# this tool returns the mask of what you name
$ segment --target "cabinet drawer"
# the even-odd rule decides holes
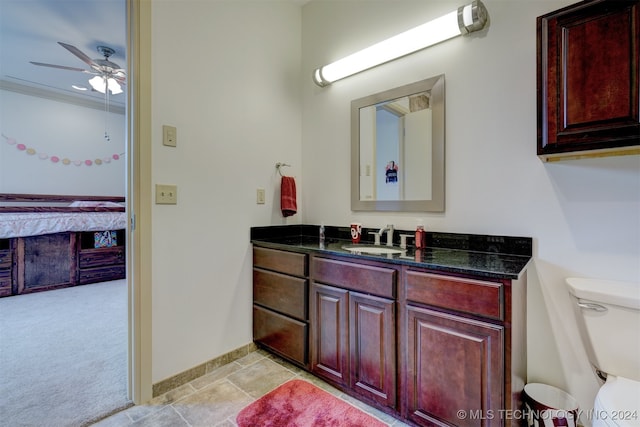
[[[299,253],[283,251],[272,249],[258,247],[254,247],[253,252],[253,266],[284,273],[299,276],[307,276],[307,255]]]
[[[9,287],[11,286],[12,272],[10,269],[0,269],[0,288],[7,287],[11,288]]]
[[[253,336],[255,341],[294,361],[306,366],[308,359],[308,325],[304,323],[279,314],[258,306],[254,304],[253,309]]]
[[[253,269],[253,295],[254,303],[270,308],[281,313],[286,314],[301,320],[305,320],[308,318],[307,309],[307,280],[282,274],[259,269]]]
[[[86,284],[120,279],[126,278],[126,269],[124,264],[118,265],[80,270],[78,279],[80,284]]]
[[[0,277],[0,297],[3,297],[12,295],[12,287],[10,278],[6,278]]]
[[[312,278],[315,281],[365,293],[369,293],[390,298],[395,298],[395,287],[397,271],[394,269],[362,264],[357,264],[329,259],[314,257],[312,263]]]
[[[125,262],[124,247],[114,247],[110,248],[103,248],[79,251],[79,268],[88,268],[108,265],[121,264]]]
[[[11,267],[12,261],[12,251],[8,249],[3,249],[5,250],[0,250],[0,268],[6,268]]]
[[[406,300],[430,305],[500,320],[504,319],[503,303],[504,299],[504,285],[499,283],[471,279],[451,277],[409,270],[406,274]]]

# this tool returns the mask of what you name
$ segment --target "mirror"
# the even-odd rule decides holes
[[[351,102],[351,207],[353,211],[440,212],[444,212],[444,169],[445,121],[444,74],[355,100]]]

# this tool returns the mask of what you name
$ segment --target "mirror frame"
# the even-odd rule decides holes
[[[351,106],[351,211],[385,211],[408,212],[444,212],[445,208],[445,82],[444,73],[434,77],[381,92],[352,101]],[[431,91],[432,125],[432,200],[360,200],[360,108],[372,106],[384,101],[391,100],[426,91]]]

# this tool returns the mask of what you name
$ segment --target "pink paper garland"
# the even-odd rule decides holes
[[[119,160],[124,153],[119,154],[115,153],[109,157],[81,160],[71,160],[65,157],[61,159],[59,156],[53,155],[49,156],[48,154],[36,151],[34,148],[28,147],[24,144],[20,143],[19,144],[15,138],[8,137],[3,134],[1,135],[9,145],[15,145],[18,150],[25,152],[29,155],[33,155],[38,154],[38,159],[45,160],[49,159],[53,163],[61,163],[64,165],[68,165],[73,164],[77,166],[82,166],[83,164],[87,166],[107,164],[111,163],[111,160]]]

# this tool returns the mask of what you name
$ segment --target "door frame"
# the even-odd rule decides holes
[[[129,398],[137,405],[152,399],[152,363],[151,326],[152,320],[151,309],[152,305],[151,284],[151,210],[152,206],[151,187],[151,6],[151,0],[126,0],[127,30],[127,54],[128,83],[126,116],[127,126],[127,212],[129,212],[127,260],[129,338],[128,383]]]

